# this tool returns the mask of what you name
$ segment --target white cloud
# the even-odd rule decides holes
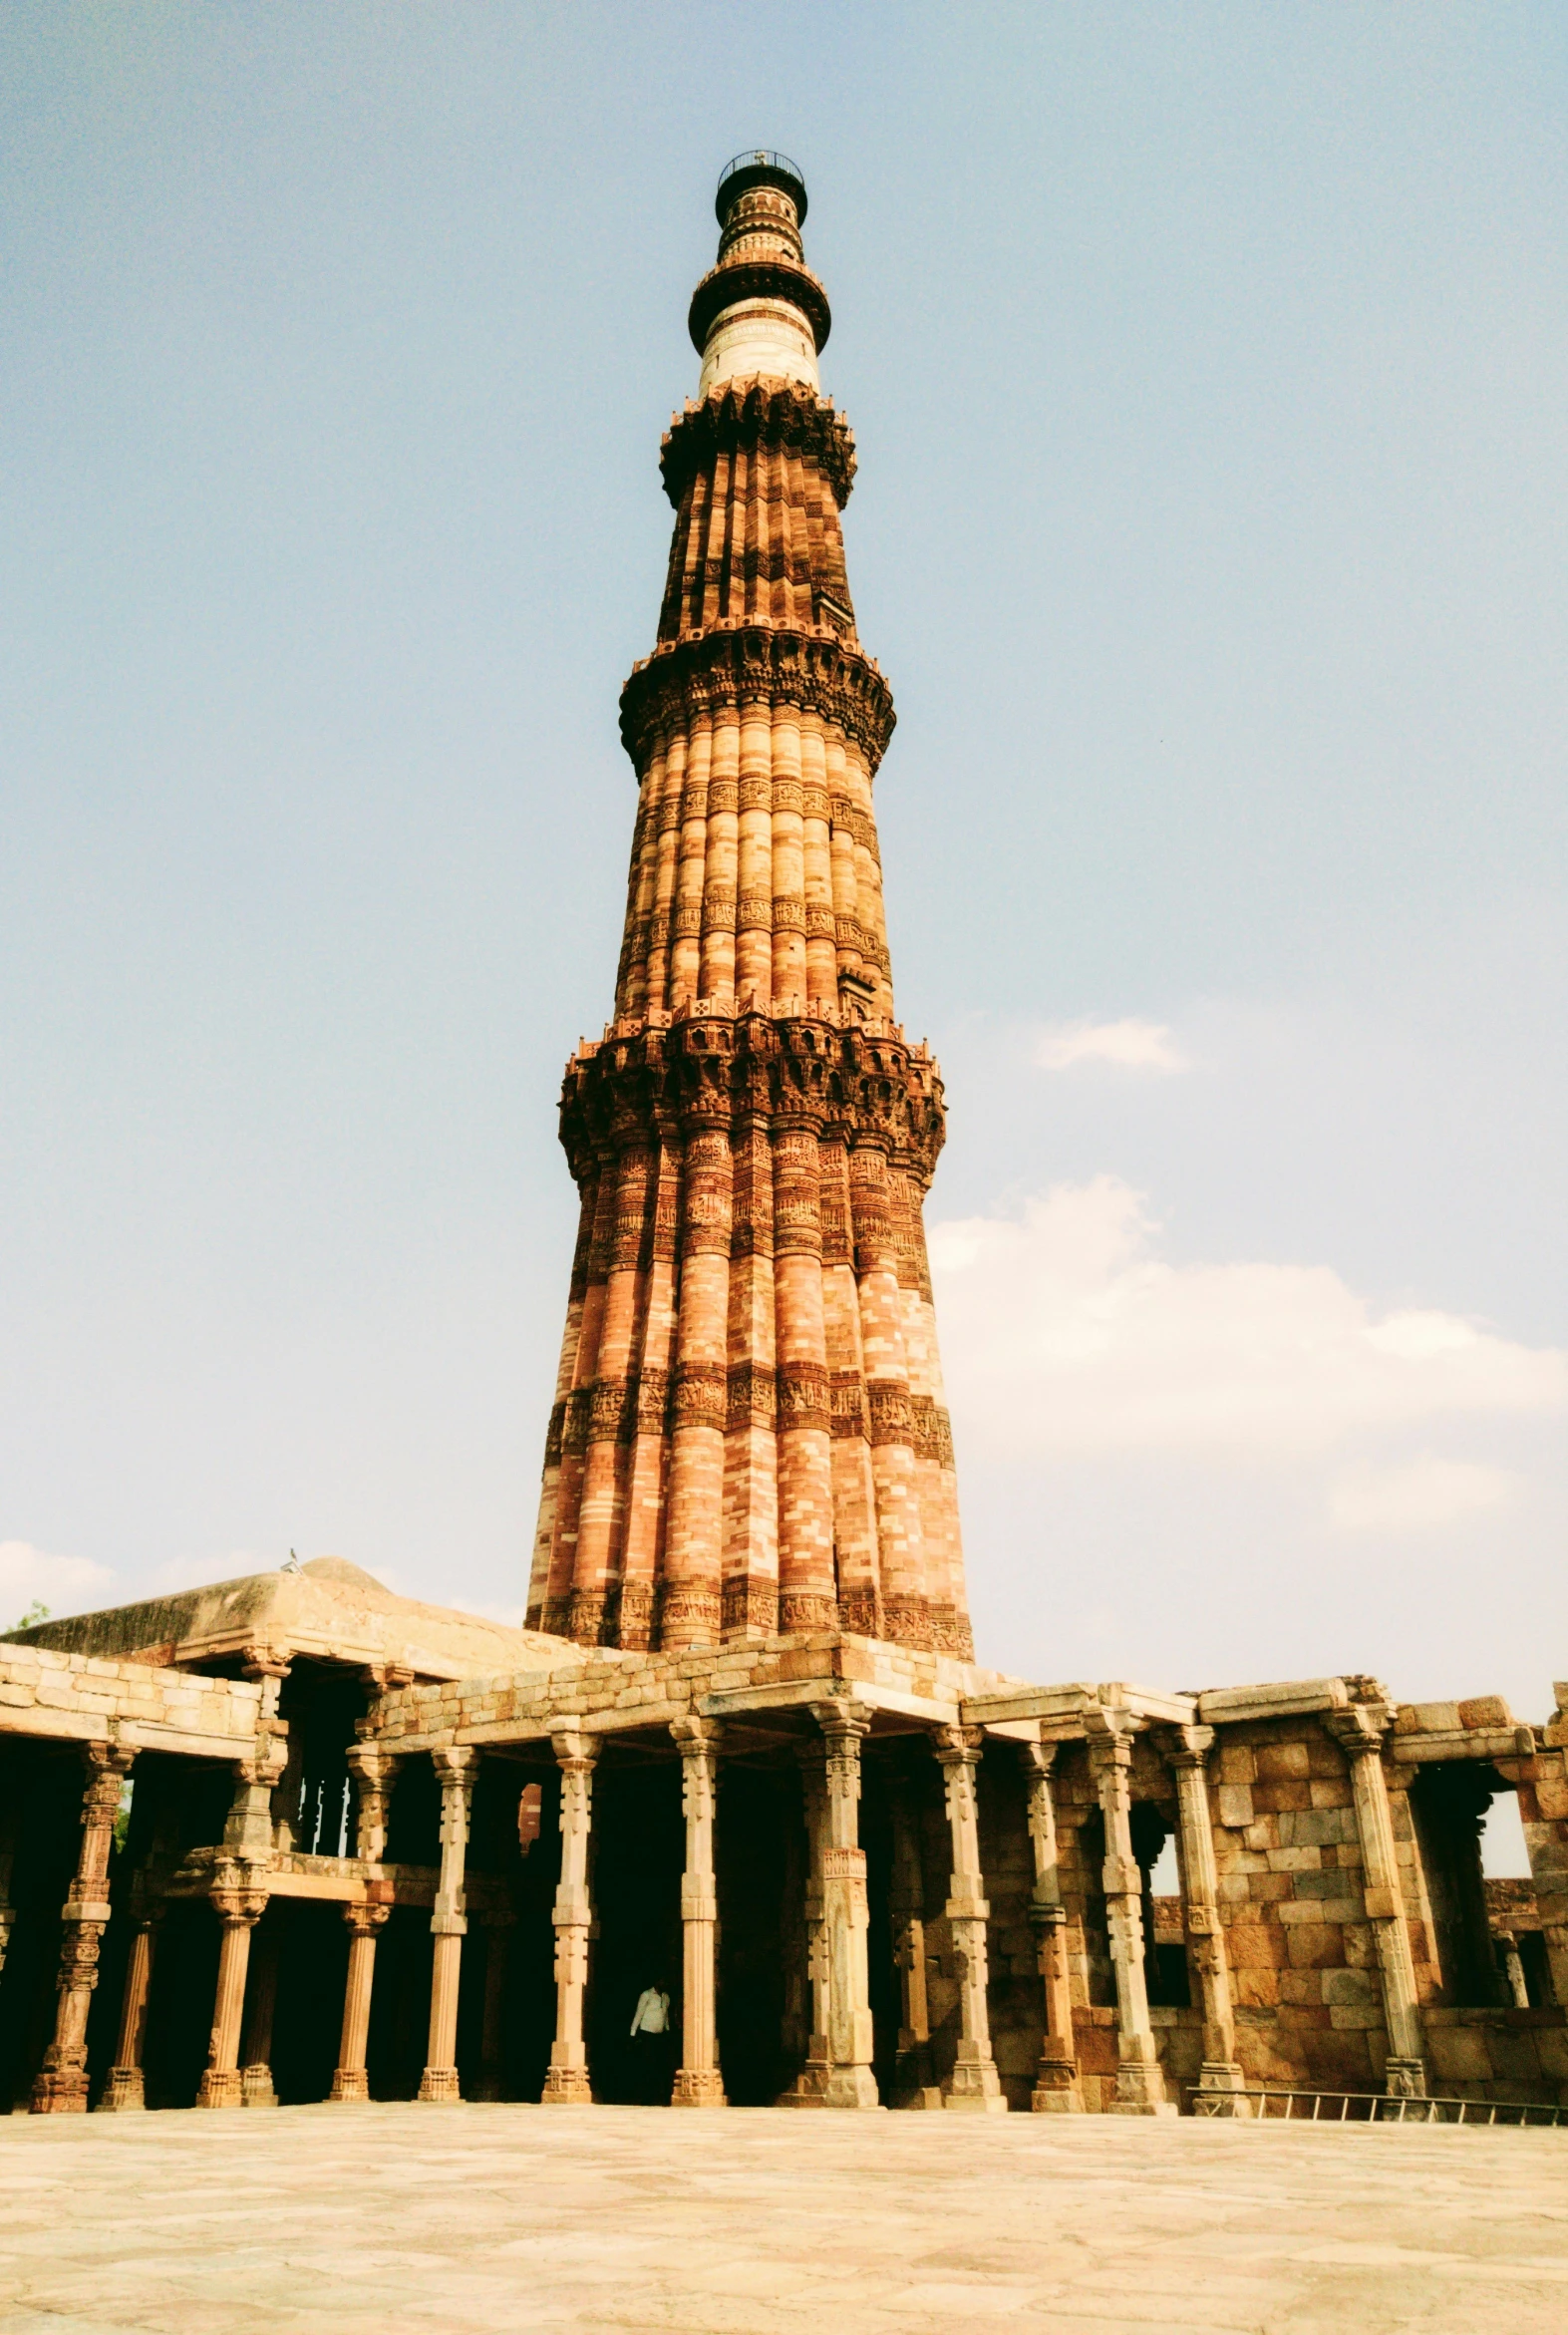
[[[1059,1186],[1027,1202],[1020,1219],[980,1217],[933,1226],[931,1251],[951,1400],[968,1450],[997,1456],[1071,1458],[1155,1451],[1226,1460],[1278,1461],[1324,1452],[1361,1433],[1404,1429],[1447,1415],[1544,1413],[1568,1407],[1568,1353],[1517,1344],[1459,1317],[1430,1310],[1402,1310],[1381,1317],[1330,1268],[1261,1263],[1172,1266],[1157,1253],[1157,1226],[1127,1184],[1105,1174],[1084,1186]]]
[[[1170,1074],[1190,1068],[1187,1058],[1177,1048],[1167,1027],[1136,1018],[1127,1018],[1111,1022],[1081,1021],[1050,1026],[1042,1033],[1035,1048],[1034,1060],[1037,1067],[1061,1071],[1087,1063],[1104,1063],[1120,1068]]]
[[[1367,1468],[1340,1478],[1329,1488],[1329,1520],[1343,1531],[1388,1534],[1439,1529],[1506,1506],[1521,1487],[1516,1473],[1492,1465],[1445,1459],[1434,1454],[1423,1454],[1411,1462],[1380,1468]]]
[[[35,1602],[42,1602],[55,1614],[90,1610],[95,1600],[103,1603],[116,1578],[112,1570],[90,1559],[49,1554],[24,1540],[0,1540],[0,1629],[12,1627]]]

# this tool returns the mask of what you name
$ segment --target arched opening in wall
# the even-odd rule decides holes
[[[680,1763],[676,1757],[622,1741],[605,1750],[594,1775],[590,1842],[590,1888],[599,1930],[590,1952],[585,2029],[590,2080],[595,2101],[625,2104],[668,2104],[680,2055],[682,1975],[681,1875],[686,1861]],[[651,1986],[669,1996],[668,2026],[662,2035],[630,2032],[639,1997]]]
[[[281,2106],[320,2102],[329,2096],[341,2038],[349,1943],[348,1931],[339,1903],[295,1898],[276,1904],[270,1911],[280,1917],[277,1936],[276,2005],[272,2052],[273,2083]],[[251,1988],[260,1975],[253,1937]]]
[[[1549,1969],[1519,1822],[1517,1792],[1489,1762],[1453,1762],[1422,1765],[1410,1790],[1410,1803],[1430,1919],[1430,1957],[1436,1968],[1442,2005],[1449,2007],[1538,2007],[1550,2001]],[[1524,1861],[1524,1874],[1488,1876],[1488,1866],[1505,1861]]]
[[[719,1913],[717,1984],[719,2058],[728,2100],[736,2107],[771,2105],[788,2085],[803,2058],[803,2039],[791,2051],[785,2045],[786,1953],[790,1924],[798,1920],[803,1935],[804,1906],[785,1903],[800,1893],[788,1885],[802,1871],[805,1849],[796,1774],[771,1765],[731,1759],[721,1762],[715,1842]]]
[[[13,1909],[4,1969],[0,1973],[0,2113],[26,2109],[53,2032],[62,1926],[61,1909],[77,1864],[82,1835],[80,1819],[86,1775],[75,1746],[7,1744],[0,1774],[0,1804],[5,1807],[10,1855],[9,1900]]]
[[[1142,1912],[1146,1993],[1151,2007],[1190,2008],[1192,2000],[1182,1919],[1173,1821],[1155,1803],[1135,1801],[1130,1812],[1131,1842],[1142,1876]]]
[[[208,2052],[214,2009],[221,1928],[209,1900],[201,1896],[168,1901],[160,1927],[150,1992],[145,2047],[145,2087],[148,2108],[189,2108],[194,2104]]]

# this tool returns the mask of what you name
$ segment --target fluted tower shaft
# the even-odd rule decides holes
[[[530,1584],[528,1624],[590,1643],[667,1648],[832,1627],[964,1655],[971,1653],[950,1431],[942,1392],[921,1209],[945,1127],[941,1079],[924,1046],[907,1044],[894,1016],[872,787],[894,720],[889,688],[858,642],[840,526],[856,464],[849,426],[819,391],[816,359],[830,326],[826,295],[802,261],[803,182],[783,157],[743,156],[720,182],[720,261],[696,288],[689,322],[703,365],[700,392],[665,434],[660,467],[676,518],[657,644],[622,692],[622,734],[640,784],[613,1023],[567,1064],[560,1127],[582,1207]]]

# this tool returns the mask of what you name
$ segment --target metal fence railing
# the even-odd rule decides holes
[[[1528,2102],[1504,2102],[1436,2097],[1410,2098],[1392,2095],[1308,2090],[1283,2087],[1249,2087],[1235,2092],[1206,2094],[1197,2088],[1190,2094],[1194,2116],[1221,2117],[1235,2114],[1233,2103],[1245,2101],[1255,2118],[1316,2123],[1376,2122],[1568,2127],[1568,2106]]]

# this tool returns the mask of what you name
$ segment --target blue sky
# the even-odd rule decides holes
[[[269,5],[10,7],[0,31],[4,567],[0,571],[0,1605],[81,1605],[331,1549],[418,1595],[518,1608],[575,1211],[553,1125],[561,1062],[609,1006],[634,796],[614,725],[619,682],[652,640],[669,525],[655,466],[660,428],[697,381],[685,304],[714,251],[713,179],[740,146],[779,145],[805,167],[808,250],[836,312],[823,372],[860,441],[846,539],[862,634],[892,679],[901,723],[877,787],[900,1011],[944,1061],[951,1134],[930,1206],[981,1654],[1033,1674],[1188,1685],[1371,1669],[1408,1697],[1501,1690],[1536,1718],[1568,1665],[1564,1031],[1565,109],[1568,20],[1551,6],[718,7]]]

